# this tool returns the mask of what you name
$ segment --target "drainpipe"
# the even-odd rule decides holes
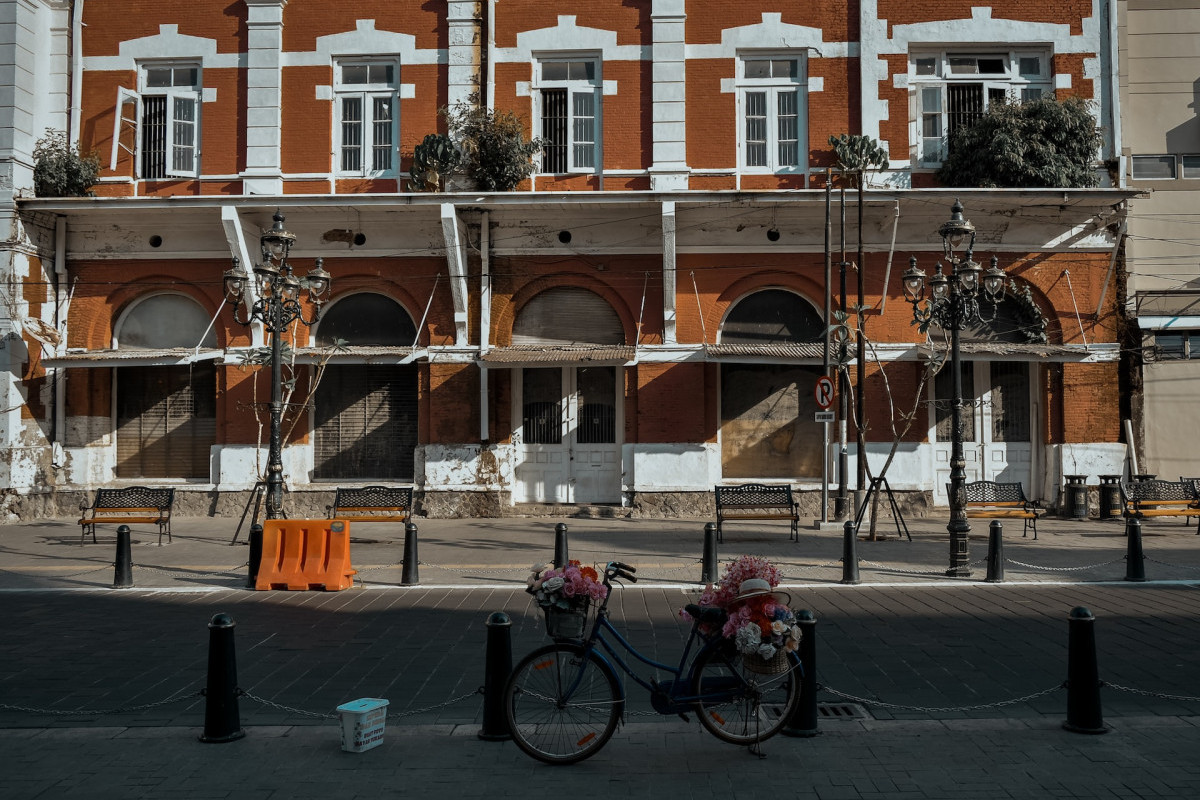
[[[68,127],[69,133],[69,142],[78,142],[80,133],[81,106],[82,64],[82,19],[84,7],[84,0],[75,0],[72,5],[72,12],[70,43],[70,101]]]
[[[55,297],[55,306],[53,322],[55,329],[65,333],[66,328],[60,314],[66,303],[66,248],[67,238],[66,217],[58,216],[55,223],[54,285]],[[59,455],[62,451],[62,438],[65,427],[65,386],[67,373],[64,367],[55,367],[52,379],[53,395],[53,428],[51,433],[52,459],[53,463],[61,463]]]
[[[481,266],[480,323],[480,357],[490,349],[491,306],[492,290],[490,283],[490,216],[488,211],[483,211],[481,217],[480,242]],[[488,370],[481,360],[480,365],[480,441],[485,445],[489,441],[488,386]]]
[[[495,30],[496,7],[498,0],[488,0],[487,41],[487,52],[486,85],[484,89],[487,111],[493,111],[495,99],[494,95],[495,77],[495,51],[496,47]]]

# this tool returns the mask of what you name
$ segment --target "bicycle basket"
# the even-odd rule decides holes
[[[553,639],[583,639],[588,615],[589,604],[585,603],[574,607],[564,609],[557,606],[550,606],[544,607],[547,633]]]
[[[771,659],[764,659],[756,653],[742,654],[743,665],[746,670],[757,674],[772,675],[787,672],[790,667],[786,651],[780,648]]]

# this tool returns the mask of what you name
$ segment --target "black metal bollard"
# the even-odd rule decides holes
[[[1067,697],[1067,718],[1062,727],[1071,732],[1091,734],[1102,734],[1108,731],[1103,722],[1100,693],[1101,683],[1099,677],[1096,652],[1094,617],[1088,608],[1078,607],[1071,610],[1069,622]]]
[[[121,525],[117,530],[117,539],[113,588],[117,589],[133,587],[131,552],[131,529],[126,525]]]
[[[487,647],[485,657],[484,706],[482,727],[478,735],[480,739],[488,741],[505,741],[511,739],[504,701],[505,688],[512,668],[511,629],[512,623],[510,618],[505,612],[494,612],[487,620]]]
[[[1127,521],[1126,530],[1127,542],[1126,571],[1125,580],[1132,582],[1142,582],[1146,581],[1140,519],[1131,518]]]
[[[207,684],[205,692],[206,704],[204,730],[199,740],[208,743],[224,743],[242,738],[245,734],[240,725],[234,637],[235,622],[228,614],[220,613],[213,616],[208,626],[210,633]]]
[[[419,584],[418,531],[416,523],[408,522],[405,526],[404,552],[401,584],[407,586]]]
[[[816,664],[816,620],[812,611],[804,609],[796,613],[798,627],[803,631],[799,652],[803,675],[799,678],[801,682],[801,695],[799,704],[790,716],[781,732],[786,736],[810,738],[819,735],[818,722]]]
[[[262,558],[263,544],[263,526],[255,523],[251,528],[249,534],[249,555],[246,589],[255,589]]]
[[[844,525],[843,562],[843,571],[842,584],[860,584],[858,561],[856,553],[856,544],[857,538],[855,525],[853,521],[847,520]]]
[[[989,544],[987,562],[987,574],[984,582],[1001,582],[1005,581],[1002,529],[1001,521],[993,520],[989,527]]]
[[[568,564],[569,560],[568,550],[567,527],[566,523],[557,523],[555,527],[554,554],[553,563],[555,568],[563,568]]]
[[[702,564],[702,571],[700,579],[701,584],[709,584],[717,581],[717,564],[718,560],[717,549],[716,524],[711,522],[704,525],[704,534]]]

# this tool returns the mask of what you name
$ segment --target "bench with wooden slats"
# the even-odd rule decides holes
[[[794,501],[791,486],[785,485],[744,484],[735,486],[715,486],[715,494],[717,521],[716,526],[718,542],[723,541],[723,523],[730,521],[763,520],[785,520],[791,523],[790,540],[798,541],[799,519],[798,504]]]
[[[81,547],[90,533],[96,543],[96,525],[101,523],[110,524],[156,524],[159,529],[159,545],[164,532],[171,542],[171,512],[173,504],[174,489],[133,486],[120,488],[99,488],[91,505],[81,504],[83,515],[78,522],[82,527]]]
[[[1023,538],[1032,530],[1034,540],[1037,540],[1037,519],[1042,512],[1037,503],[1028,499],[1020,482],[975,481],[965,484],[966,500],[966,513],[968,518],[1014,518],[1024,520]],[[951,488],[947,485],[948,495]]]
[[[1198,517],[1197,534],[1200,534],[1200,498],[1194,481],[1171,481],[1154,479],[1139,481],[1122,481],[1120,487],[1126,519],[1133,517],[1138,518],[1166,516]]]
[[[398,487],[375,485],[355,488],[337,488],[333,504],[327,507],[331,519],[338,519],[362,522],[396,522],[407,523],[411,516],[413,490],[412,486]]]

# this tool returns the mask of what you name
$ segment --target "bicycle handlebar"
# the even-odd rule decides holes
[[[636,568],[622,563],[613,561],[608,564],[606,570],[606,577],[610,580],[617,578],[636,583],[637,579],[634,575]]]

